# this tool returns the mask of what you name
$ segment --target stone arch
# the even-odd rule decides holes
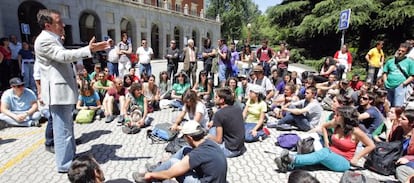
[[[156,58],[160,58],[159,54],[160,52],[160,40],[161,42],[160,35],[160,29],[158,25],[154,23],[151,27],[151,47],[153,50],[155,59]]]
[[[27,24],[29,25],[30,31],[30,35],[23,34],[23,32],[21,32],[21,37],[22,41],[26,41],[32,43],[33,38],[35,38],[41,31],[41,29],[38,24],[37,19],[37,15],[38,11],[42,9],[46,9],[46,7],[42,4],[36,1],[25,1],[20,4],[17,11],[18,15],[19,25],[23,24],[21,23]]]
[[[193,29],[191,34],[191,38],[194,40],[194,44],[195,46],[200,48],[201,47],[200,38],[200,34],[198,29]]]
[[[94,11],[90,10],[84,10],[81,14],[79,20],[79,21],[80,41],[88,43],[90,39],[94,36],[98,41],[102,38],[101,31],[101,23],[99,17]]]
[[[135,47],[138,43],[137,36],[136,32],[137,32],[136,24],[133,18],[132,18],[128,16],[125,16],[121,18],[120,25],[120,32],[119,36],[123,35],[121,34],[126,32],[131,42],[133,48],[135,48],[134,45]],[[120,39],[119,41],[121,41]]]

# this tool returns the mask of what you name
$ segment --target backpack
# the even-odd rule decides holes
[[[286,149],[293,150],[294,150],[295,147],[296,149],[296,145],[300,139],[300,138],[297,134],[291,133],[285,133],[287,134],[282,134],[277,137],[277,142],[274,144],[276,145]]]
[[[339,183],[375,183],[380,181],[374,180],[376,179],[367,178],[362,174],[358,172],[350,171],[346,171],[341,178]]]
[[[176,135],[179,132],[173,131],[170,129],[172,125],[169,123],[159,123],[161,124],[156,124],[152,130],[148,130],[147,133],[147,137],[151,139],[153,144],[155,142],[169,141],[173,140]]]
[[[302,139],[298,141],[296,145],[296,149],[298,154],[307,154],[311,153],[315,151],[314,147],[314,143],[315,139],[312,137],[308,137],[303,139]]]
[[[379,142],[375,143],[376,147],[375,148],[367,157],[365,162],[364,167],[368,169],[383,175],[388,175],[395,174],[396,164],[395,166],[396,161],[400,158],[403,152],[403,142],[401,141],[393,141],[391,142]]]
[[[187,146],[188,146],[188,144],[185,140],[184,138],[174,138],[173,140],[169,142],[165,148],[165,151],[174,154],[182,148],[182,147]]]

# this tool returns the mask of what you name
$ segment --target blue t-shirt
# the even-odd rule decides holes
[[[370,117],[361,121],[360,127],[364,132],[368,134],[372,134],[381,124],[383,122],[383,118],[381,113],[379,111],[375,106],[373,106],[371,107],[364,112],[366,112],[368,113]]]
[[[89,96],[85,96],[79,95],[78,100],[81,101],[82,101],[83,106],[97,106],[97,101],[99,101],[100,100],[99,95],[96,91],[92,94],[94,95]]]
[[[13,89],[9,89],[4,92],[1,98],[1,102],[4,103],[5,103],[9,106],[9,110],[12,111],[25,111],[29,110],[32,106],[33,103],[37,101],[37,98],[35,94],[32,90],[25,88],[24,89],[23,93],[20,97],[16,95],[15,96]]]
[[[286,85],[285,81],[280,82],[277,86],[276,89],[279,93],[280,94],[284,94],[285,85]]]
[[[34,57],[33,50],[29,50],[31,49],[27,50],[22,49],[17,53],[22,56],[22,59],[34,59]]]

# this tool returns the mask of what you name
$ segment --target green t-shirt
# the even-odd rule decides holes
[[[236,87],[235,92],[235,99],[238,100],[238,97],[243,95],[243,89],[240,87]]]
[[[400,69],[396,66],[394,57],[386,62],[383,68],[383,72],[388,74],[387,75],[387,79],[385,82],[385,87],[391,89],[395,88],[402,84],[406,79],[406,78],[403,73],[401,73]],[[406,58],[398,63],[403,71],[409,76],[413,76],[414,74],[414,62],[412,59]]]
[[[107,80],[106,79],[105,83],[102,83],[100,79],[98,82],[97,80],[96,84],[95,82],[96,86],[103,87],[109,87],[111,85],[111,81]],[[105,95],[107,91],[108,90],[103,89],[99,89],[97,90],[101,95]]]
[[[144,113],[144,97],[146,96],[142,95],[138,96],[140,97],[134,97],[132,94],[128,93],[128,97],[129,97],[131,101],[131,105],[129,106],[135,105],[139,106],[141,110],[142,113]]]
[[[190,88],[190,84],[188,83],[183,84],[175,83],[172,88],[175,92],[175,94],[180,96],[184,94],[185,91],[189,88]]]

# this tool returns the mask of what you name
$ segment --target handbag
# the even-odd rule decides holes
[[[390,142],[376,142],[375,145],[376,145],[374,150],[368,155],[364,164],[364,167],[370,170],[378,173],[384,175],[388,175],[395,174],[396,165],[395,164],[398,159],[402,156],[403,150],[403,142],[401,141],[394,141]]]
[[[80,124],[87,123],[91,123],[93,120],[95,114],[95,110],[87,110],[83,109],[79,111],[77,115],[75,121],[78,123],[82,123]]]

